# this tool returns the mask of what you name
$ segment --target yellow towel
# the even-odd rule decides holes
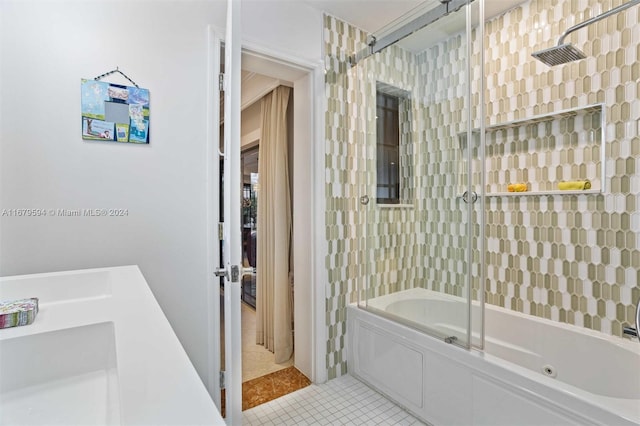
[[[514,184],[509,184],[507,190],[508,188],[508,192],[525,192],[528,190],[527,185],[526,183],[516,183]]]
[[[558,183],[558,190],[587,190],[591,188],[591,184],[589,180],[580,180],[578,181],[564,181]]]

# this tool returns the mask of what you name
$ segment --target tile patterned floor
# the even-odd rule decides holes
[[[425,425],[423,423],[352,376],[346,375],[323,384],[319,385],[314,384],[295,392],[243,412],[243,424],[252,426],[257,425],[294,425],[298,426],[311,425]]]
[[[242,411],[246,410],[275,399],[296,391],[308,386],[311,384],[310,380],[294,367],[289,367],[252,380],[247,381],[242,384]]]

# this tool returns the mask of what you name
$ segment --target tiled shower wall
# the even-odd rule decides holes
[[[355,79],[352,88],[361,100],[356,106],[357,128],[356,143],[360,152],[358,170],[362,171],[354,188],[358,195],[368,194],[370,200],[369,204],[357,206],[364,226],[364,233],[359,246],[359,263],[366,265],[367,287],[363,286],[359,298],[373,297],[423,285],[421,261],[425,257],[421,250],[418,211],[411,207],[400,207],[396,205],[380,206],[376,201],[376,81],[406,92],[415,91],[418,69],[415,56],[396,46],[392,46],[379,54],[363,60],[349,72]],[[400,117],[412,120],[401,120],[400,161],[405,167],[401,167],[400,203],[413,204],[418,191],[415,185],[414,166],[419,167],[419,162],[415,160],[418,134],[414,125],[422,120],[414,99],[401,103]],[[406,167],[408,152],[411,159],[412,167]],[[410,105],[410,111],[402,111],[403,105]]]
[[[350,66],[349,57],[366,46],[367,34],[330,16],[325,16],[326,72],[326,92],[328,107],[326,114],[326,179],[327,209],[325,215],[329,251],[326,262],[329,279],[326,295],[326,322],[328,327],[327,362],[330,378],[346,373],[346,358],[344,351],[346,305],[357,300],[358,282],[366,274],[371,285],[369,293],[361,292],[360,297],[373,297],[413,286],[420,282],[420,261],[425,255],[418,250],[415,210],[408,208],[375,208],[375,125],[375,102],[376,80],[407,91],[415,86],[417,69],[414,56],[396,47],[391,47],[377,57],[375,61],[366,60],[357,67]],[[358,199],[367,193],[372,201],[368,206],[361,205]],[[416,137],[412,128],[405,137],[412,140]],[[411,143],[402,150],[412,151],[417,144]],[[416,111],[407,111],[406,116],[413,116]]]
[[[640,267],[640,214],[637,207],[640,200],[640,19],[640,7],[634,7],[573,34],[567,39],[585,52],[587,59],[551,68],[529,57],[530,52],[555,45],[559,35],[569,27],[617,6],[621,2],[608,0],[566,1],[547,1],[529,2],[487,23],[485,41],[487,85],[487,121],[492,124],[599,103],[604,103],[605,129],[606,194],[600,195],[566,195],[489,198],[487,204],[487,239],[493,240],[488,245],[487,302],[530,314],[622,336],[622,324],[632,323],[635,304],[640,297],[638,282]]]
[[[640,214],[636,208],[640,202],[640,48],[640,6],[575,33],[569,38],[588,55],[586,60],[551,68],[531,58],[529,53],[555,44],[559,35],[567,28],[619,4],[608,0],[566,1],[538,1],[531,1],[485,23],[486,124],[490,125],[602,102],[606,118],[606,195],[525,195],[518,197],[486,197],[486,302],[528,313],[621,336],[622,324],[631,322],[640,291],[638,287],[640,264]],[[459,184],[451,181],[461,145],[450,125],[460,120],[464,108],[459,99],[449,98],[461,81],[434,81],[435,87],[420,83],[421,77],[440,73],[440,77],[463,78],[454,62],[464,58],[463,45],[453,37],[412,57],[397,49],[368,67],[398,79],[397,86],[411,83],[411,71],[406,67],[415,61],[419,103],[425,106],[414,111],[416,148],[416,209],[361,209],[357,198],[372,185],[371,166],[375,154],[364,149],[371,141],[363,122],[370,118],[362,82],[367,81],[364,67],[349,68],[348,56],[364,47],[367,34],[328,15],[325,19],[326,92],[328,104],[326,118],[327,270],[327,364],[330,379],[346,372],[344,345],[346,304],[357,299],[357,280],[365,274],[377,285],[376,295],[410,286],[424,286],[455,294],[458,275],[467,272],[463,246],[465,228],[447,224],[464,222],[464,217],[447,217],[443,211],[458,215],[456,206],[441,204]],[[426,144],[435,140],[441,144],[436,150]]]
[[[330,281],[327,291],[327,324],[329,333],[327,362],[330,378],[347,372],[344,345],[346,304],[354,301],[415,287],[424,287],[460,295],[466,280],[466,206],[457,195],[461,194],[458,174],[460,155],[459,134],[466,130],[466,116],[461,109],[465,102],[466,90],[460,85],[466,80],[463,36],[453,37],[430,51],[417,54],[393,46],[358,63],[355,68],[350,65],[349,56],[365,47],[366,34],[330,16],[325,16],[326,60],[326,90],[329,108],[326,115],[327,165],[347,165],[345,169],[327,169],[327,207],[326,217],[329,252],[327,263]],[[412,167],[403,169],[412,175],[402,182],[412,187],[406,193],[413,194],[405,206],[381,206],[376,204],[376,166],[375,103],[376,81],[411,93],[411,122],[406,137],[411,141],[405,148],[413,154]],[[371,202],[366,206],[360,205],[359,198],[365,194],[369,195]],[[358,284],[363,286],[358,295]],[[436,75],[440,78],[426,78]]]
[[[459,296],[466,295],[467,272],[477,277],[477,267],[474,272],[467,264],[467,245],[469,237],[468,218],[468,205],[462,201],[462,195],[468,187],[467,174],[459,172],[466,168],[460,139],[468,130],[468,112],[464,107],[475,102],[468,98],[467,74],[468,60],[477,61],[477,55],[467,60],[466,33],[453,36],[416,55],[419,70],[419,78],[417,82],[418,106],[420,111],[416,125],[419,134],[416,160],[418,170],[416,181],[419,189],[415,207],[420,215],[419,227],[423,236],[423,245],[419,249],[426,254],[421,260],[424,271],[426,288]],[[477,115],[477,108],[472,108],[472,117]],[[474,205],[474,218],[480,206]],[[479,51],[479,39],[473,51]],[[479,234],[479,227],[470,231]],[[477,38],[473,33],[472,40]]]
[[[359,263],[360,256],[359,247],[363,245],[364,225],[356,202],[358,195],[357,184],[361,179],[362,170],[359,166],[361,151],[357,151],[358,145],[358,109],[363,100],[357,98],[354,90],[355,78],[350,69],[349,56],[366,45],[366,33],[333,17],[324,15],[325,94],[327,106],[325,117],[326,154],[325,159],[326,203],[325,217],[328,252],[325,261],[328,277],[326,292],[326,324],[328,328],[327,353],[326,362],[329,380],[346,373],[346,356],[344,352],[346,329],[346,307],[356,296],[358,278],[365,273],[365,265]]]

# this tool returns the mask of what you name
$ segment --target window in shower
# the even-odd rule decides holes
[[[406,204],[411,202],[411,179],[412,174],[411,165],[411,158],[412,149],[410,145],[411,139],[410,129],[411,105],[409,92],[381,82],[376,82],[376,198],[378,204]]]

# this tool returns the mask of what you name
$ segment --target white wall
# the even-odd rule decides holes
[[[223,29],[226,6],[221,1],[148,1],[26,2],[5,0],[0,3],[0,124],[0,209],[21,208],[128,208],[127,217],[0,217],[0,275],[9,275],[128,264],[138,264],[201,377],[205,376],[207,363],[206,324],[205,164],[207,24]],[[80,79],[94,77],[117,66],[151,93],[150,146],[82,141],[80,134]],[[296,2],[264,2],[243,4],[243,27],[246,38],[313,62],[321,60],[321,13]],[[122,79],[106,79],[124,84]]]
[[[295,121],[293,135],[295,143],[293,151],[293,183],[292,187],[293,211],[293,226],[292,224],[294,254],[293,258],[294,280],[294,328],[295,366],[308,377],[312,377],[317,381],[325,381],[315,375],[312,359],[313,353],[302,348],[313,348],[314,331],[312,314],[314,310],[310,308],[313,298],[313,288],[308,284],[313,282],[312,247],[308,242],[313,232],[313,207],[312,192],[308,190],[313,187],[313,169],[311,160],[313,156],[313,148],[309,141],[310,129],[313,129],[313,120],[311,104],[311,98],[313,91],[313,80],[310,74],[294,82],[293,101],[293,113]],[[320,308],[324,313],[324,299],[322,304],[318,303],[315,308]],[[317,363],[325,361],[323,356]]]
[[[249,148],[258,145],[261,134],[261,102],[255,102],[249,107],[243,110],[241,114],[241,149]]]
[[[287,54],[294,58],[315,63],[322,59],[322,13],[299,0],[242,0],[243,25],[243,40],[249,42],[255,46],[262,45],[268,45],[273,47],[283,54]]]

